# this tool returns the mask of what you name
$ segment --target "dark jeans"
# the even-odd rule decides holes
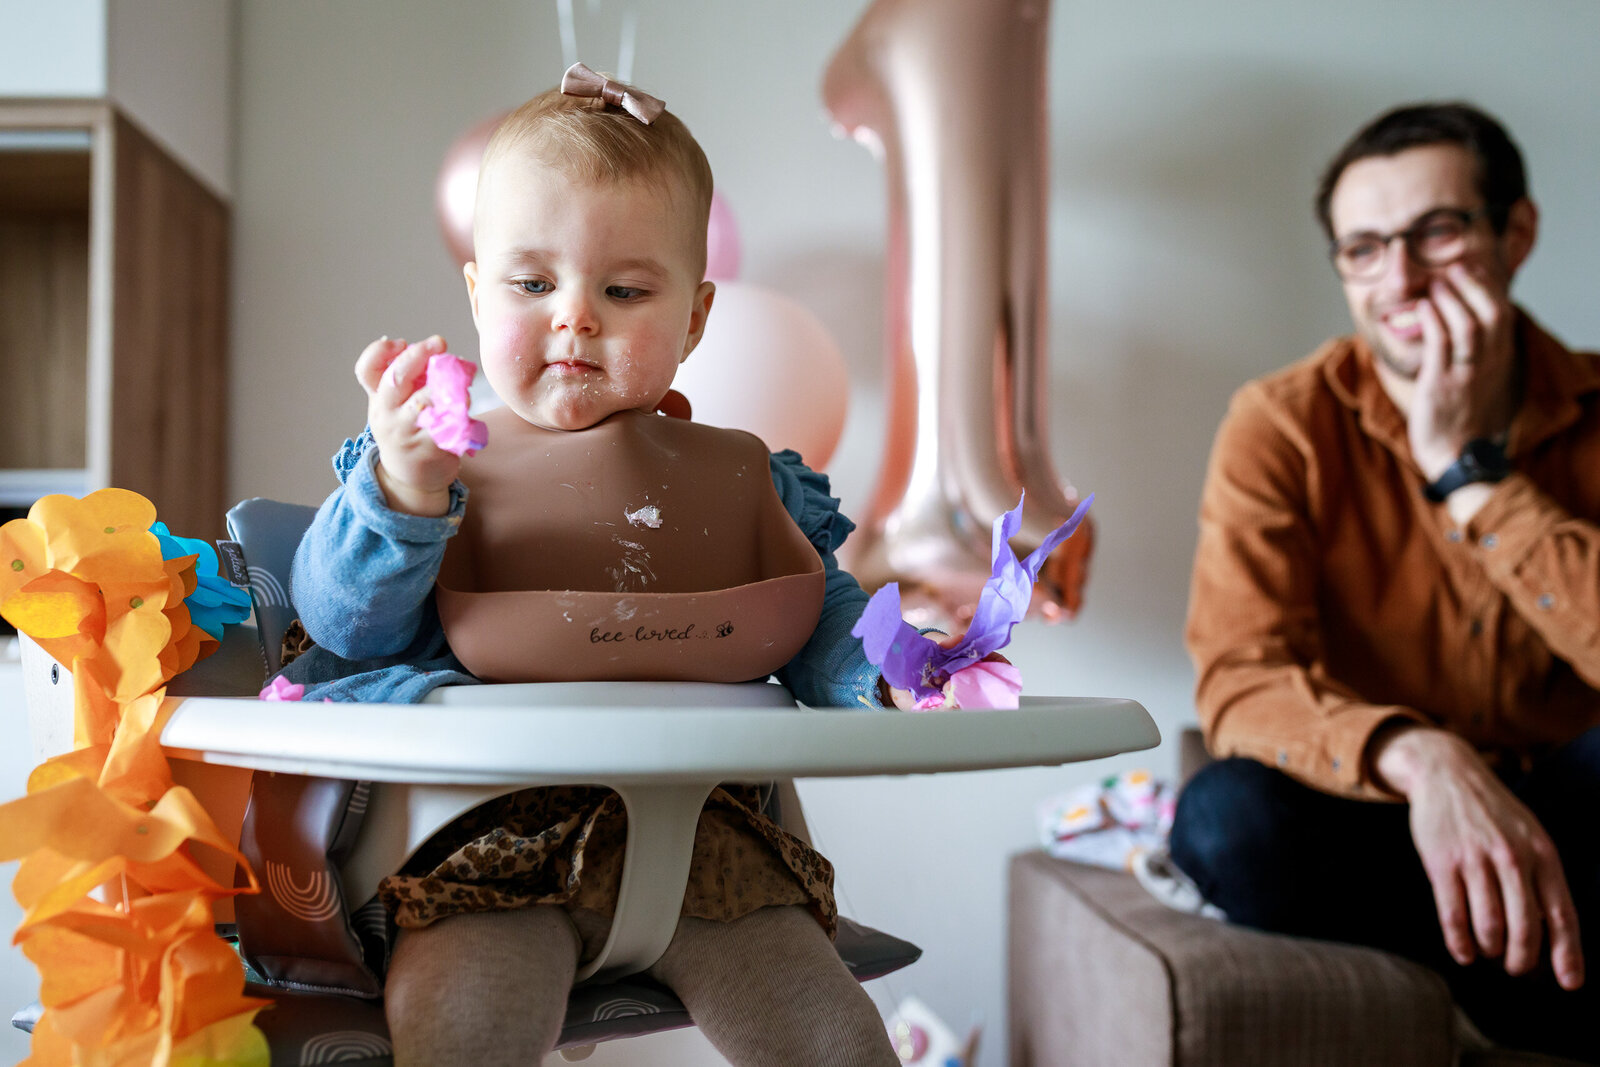
[[[1410,835],[1407,805],[1344,799],[1316,791],[1263,764],[1238,758],[1211,763],[1194,777],[1180,796],[1171,837],[1172,859],[1233,922],[1270,931],[1372,946],[1401,954],[1442,973],[1462,1009],[1489,1038],[1504,1045],[1600,1062],[1600,781],[1600,728],[1593,729],[1541,760],[1528,772],[1506,780],[1554,839],[1579,916],[1588,981],[1577,993],[1560,990],[1545,959],[1539,969],[1518,979],[1508,976],[1498,960],[1480,960],[1465,968],[1453,962],[1445,947],[1430,886]]]

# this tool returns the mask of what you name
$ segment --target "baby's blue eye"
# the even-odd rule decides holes
[[[624,300],[633,300],[645,295],[645,290],[639,288],[624,286],[609,286],[606,291],[608,295],[615,299]]]
[[[529,280],[519,280],[514,283],[517,287],[532,295],[541,295],[550,291],[552,287],[548,281],[541,279],[533,279]]]

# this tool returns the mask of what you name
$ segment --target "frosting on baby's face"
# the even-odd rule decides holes
[[[677,368],[699,342],[715,289],[699,277],[705,237],[683,193],[643,179],[596,183],[574,179],[528,150],[511,150],[495,160],[479,185],[477,205],[476,260],[464,268],[486,377],[502,401],[526,421],[550,430],[580,430],[629,408],[651,412],[670,386]]]

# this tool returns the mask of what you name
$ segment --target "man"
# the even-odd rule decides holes
[[[1179,800],[1172,858],[1232,920],[1260,928],[1384,947],[1440,969],[1472,1020],[1493,1040],[1600,1060],[1600,998],[1584,973],[1600,938],[1600,603],[1600,357],[1569,352],[1509,299],[1511,281],[1535,245],[1539,214],[1528,196],[1520,153],[1497,122],[1475,108],[1456,104],[1401,107],[1363,128],[1327,167],[1315,203],[1357,332],[1239,390],[1218,433],[1204,491],[1186,637],[1198,671],[1197,704],[1210,749],[1222,759],[1200,772]]]

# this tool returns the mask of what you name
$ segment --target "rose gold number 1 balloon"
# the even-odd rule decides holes
[[[824,77],[823,97],[834,121],[883,160],[888,181],[887,332],[890,380],[885,458],[872,504],[850,546],[849,564],[868,589],[892,580],[966,619],[989,572],[991,522],[1027,493],[1020,540],[1033,546],[1070,514],[1076,493],[1055,475],[1046,444],[1047,0],[875,0],[834,56]],[[1087,523],[1050,558],[1034,598],[1048,618],[1078,611],[1093,534]]]

